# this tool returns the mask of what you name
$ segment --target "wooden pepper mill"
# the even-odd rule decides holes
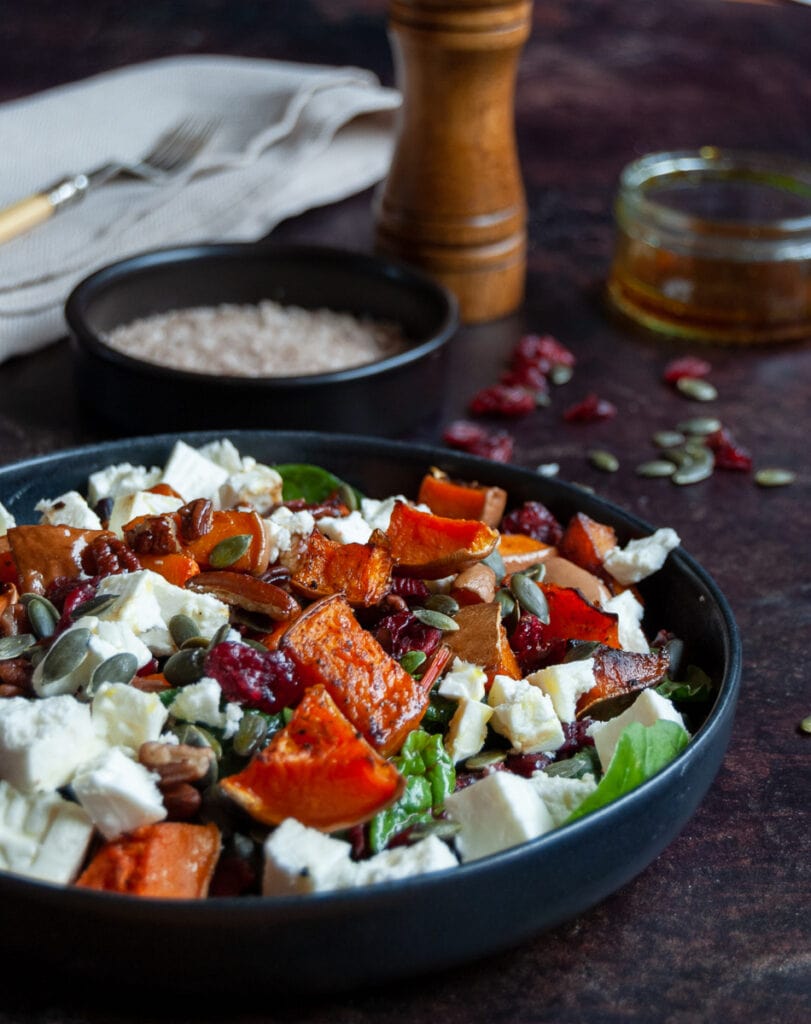
[[[457,294],[462,322],[473,323],[494,319],[514,311],[523,301],[526,265],[526,203],[515,138],[514,99],[518,59],[531,27],[532,0],[392,0],[389,10],[389,26],[398,84],[404,97],[391,169],[376,198],[376,243],[378,251],[424,269]]]

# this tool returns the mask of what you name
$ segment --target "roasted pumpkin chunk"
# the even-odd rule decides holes
[[[396,502],[386,532],[390,545],[390,551],[402,575],[417,576],[424,579],[438,579],[456,572],[486,557],[492,552],[498,541],[499,533],[481,521],[441,517],[418,509],[404,502]]]
[[[378,604],[389,590],[393,559],[385,546],[371,542],[366,544],[352,543],[342,544],[329,539],[318,530],[314,530],[298,551],[292,569],[291,584],[296,591],[311,599],[342,592],[351,605],[370,607]]]
[[[444,473],[436,468],[423,477],[418,494],[418,503],[427,505],[436,516],[473,520],[479,520],[492,527],[497,527],[502,517],[506,504],[507,494],[505,490],[499,487],[452,480]]]

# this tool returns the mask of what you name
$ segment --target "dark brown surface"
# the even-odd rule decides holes
[[[13,935],[6,935],[0,1024],[31,1022],[215,1021],[387,1022],[630,1022],[802,1021],[811,1015],[811,968],[809,807],[811,740],[797,725],[811,710],[807,663],[811,601],[808,527],[811,348],[807,342],[768,350],[704,349],[655,338],[611,318],[600,297],[611,251],[611,198],[619,169],[646,151],[708,144],[749,147],[811,159],[811,10],[801,5],[721,2],[550,0],[536,5],[533,35],[522,58],[517,101],[518,136],[530,210],[530,273],[524,310],[509,319],[461,331],[453,347],[454,371],[442,416],[419,439],[437,441],[443,424],[464,413],[469,394],[495,378],[522,329],[554,333],[579,356],[575,379],[553,394],[552,405],[513,425],[519,464],[559,462],[562,475],[585,483],[656,525],[671,525],[726,592],[742,630],[745,658],[742,696],[730,751],[715,786],[686,830],[644,874],[593,911],[509,953],[448,974],[308,1005],[269,1001],[214,1007],[204,1000],[151,1000],[147,977],[141,1004],[21,977],[37,968],[15,960]],[[112,67],[175,52],[216,52],[363,64],[392,80],[383,0],[291,0],[260,4],[239,0],[68,4],[33,0],[0,25],[0,100]],[[719,472],[708,482],[684,488],[636,477],[632,466],[651,454],[650,433],[708,408],[691,404],[661,383],[661,370],[671,355],[699,350],[711,360],[720,398],[712,407],[761,465],[789,466],[799,474],[793,487],[775,491],[757,489],[748,475]],[[67,345],[58,342],[40,354],[0,366],[0,461],[74,445],[95,436],[80,422],[71,389]],[[371,193],[282,225],[278,238],[334,243],[362,249],[372,245]],[[562,408],[592,390],[615,402],[620,415],[604,425],[564,425]],[[584,453],[594,445],[613,449],[623,464],[615,475],[591,469]]]

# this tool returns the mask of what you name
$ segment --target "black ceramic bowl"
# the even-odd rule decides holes
[[[452,966],[509,947],[592,907],[643,871],[685,826],[715,777],[728,743],[739,686],[741,651],[737,628],[727,602],[707,573],[681,548],[671,554],[663,570],[640,585],[646,604],[646,629],[670,628],[685,640],[685,657],[706,669],[718,689],[714,703],[689,744],[664,770],[609,806],[526,844],[452,870],[359,890],[284,899],[226,898],[195,902],[150,900],[51,886],[0,873],[0,924],[12,940],[16,956],[122,986],[146,978],[179,991],[285,994],[336,991]],[[229,432],[239,450],[266,462],[310,462],[326,467],[372,496],[415,493],[423,473],[433,464],[456,476],[504,486],[512,504],[541,499],[563,520],[579,510],[615,526],[621,542],[651,532],[645,523],[576,487],[523,470],[451,452],[393,442],[303,433]],[[161,465],[176,438],[162,436],[109,443],[60,453],[0,469],[0,498],[22,521],[32,518],[36,500],[73,488],[83,489],[89,472],[113,462]],[[194,446],[222,436],[218,431],[186,436]],[[681,881],[673,876],[674,899]]]
[[[406,266],[361,253],[321,247],[223,244],[151,251],[108,266],[81,282],[69,297],[65,309],[75,361],[76,386],[81,405],[90,418],[130,435],[167,430],[191,430],[211,427],[301,429],[395,436],[405,433],[436,411],[443,392],[446,344],[458,325],[456,301],[448,291],[421,273]],[[254,304],[264,299],[308,309],[325,308],[400,324],[409,344],[404,352],[360,367],[314,375],[286,377],[228,377],[171,369],[115,352],[103,339],[113,328],[138,318],[185,308],[225,303]]]

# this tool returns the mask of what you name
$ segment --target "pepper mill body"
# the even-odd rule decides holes
[[[380,252],[420,267],[447,286],[458,298],[462,322],[473,323],[494,319],[514,311],[523,301],[526,270],[526,203],[515,137],[514,112],[515,83],[520,52],[530,32],[532,0],[392,0],[388,16],[397,80],[404,97],[390,171],[376,198],[376,246]]]

